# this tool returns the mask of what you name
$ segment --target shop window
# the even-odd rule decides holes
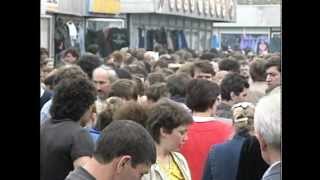
[[[123,29],[124,25],[124,20],[120,19],[109,19],[96,18],[92,19],[88,19],[87,22],[87,26],[85,38],[85,46],[87,51],[89,47],[89,46],[96,45],[98,45],[98,53],[101,57],[105,57],[107,56],[115,50],[119,50],[123,47],[128,47],[129,45],[129,40],[128,31],[127,29]]]
[[[255,53],[258,53],[258,49],[259,45],[261,42],[265,42],[270,52],[269,46],[270,42],[270,40],[267,34],[221,34],[221,48],[223,49],[230,48],[233,50],[242,50],[249,51],[249,50]]]
[[[41,47],[43,47],[49,50],[50,50],[50,18],[41,18],[41,24],[40,28],[41,36],[40,35],[41,43]]]
[[[54,38],[55,58],[56,62],[54,63],[59,63],[61,60],[62,55],[64,51],[68,48],[72,47],[76,49],[81,53],[84,51],[84,28],[83,19],[71,16],[57,16],[55,19],[55,27]]]

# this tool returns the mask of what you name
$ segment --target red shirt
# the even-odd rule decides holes
[[[229,139],[233,135],[234,131],[231,121],[229,123],[218,120],[213,117],[205,117],[207,118],[199,117],[194,117],[195,123],[194,121],[188,130],[188,139],[181,149],[181,153],[183,154],[187,161],[192,175],[192,180],[202,180],[203,169],[206,162],[209,151],[212,145],[219,144],[224,142]]]

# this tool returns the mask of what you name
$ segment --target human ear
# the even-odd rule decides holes
[[[129,155],[125,155],[120,157],[119,158],[119,159],[116,166],[116,172],[119,173],[125,168],[126,163],[127,163],[133,158]]]

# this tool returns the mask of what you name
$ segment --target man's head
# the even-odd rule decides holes
[[[125,103],[115,111],[113,116],[113,120],[119,120],[128,119],[134,121],[138,123],[144,127],[146,126],[147,116],[146,107],[134,101],[130,101]]]
[[[108,97],[111,85],[117,78],[116,72],[112,69],[106,66],[100,66],[93,71],[92,79],[95,84],[97,90],[98,96],[101,100],[105,100]]]
[[[79,65],[84,72],[86,72],[89,78],[92,79],[92,74],[93,70],[101,65],[102,65],[102,61],[100,59],[97,55],[93,55],[93,54],[88,53],[83,55],[82,55],[77,63],[77,65]]]
[[[52,101],[52,105],[50,109],[50,113],[53,119],[57,120],[66,119],[70,119],[74,121],[79,121],[82,116],[88,111],[89,111],[93,104],[96,99],[96,90],[93,83],[87,78],[79,78],[72,79],[68,78],[61,81],[59,83],[55,88],[55,93]]]
[[[256,60],[250,64],[250,70],[249,68],[251,78],[253,81],[254,82],[264,82],[266,79],[266,75],[265,66],[267,61],[263,59],[260,59]]]
[[[75,64],[79,57],[79,54],[76,49],[72,48],[70,48],[66,50],[63,55],[63,61],[68,64]]]
[[[275,88],[276,87],[281,85],[281,63],[280,56],[279,58],[275,58],[268,60],[268,61],[265,66],[266,74],[266,81],[268,86],[268,90],[266,91],[269,91]]]
[[[176,73],[172,75],[169,76],[167,80],[167,86],[171,96],[178,96],[185,97],[186,95],[186,90],[189,83],[192,79],[187,73],[185,73],[179,72],[181,73]]]
[[[227,58],[229,59],[223,59],[223,60],[219,62],[219,68],[220,72],[222,70],[231,72],[240,73],[240,65],[238,61],[232,58]]]
[[[110,164],[113,169],[115,179],[128,180],[136,180],[141,179],[142,176],[147,173],[153,163],[154,164],[156,161],[156,149],[152,138],[145,128],[135,122],[128,120],[117,120],[109,124],[102,132],[97,142],[97,146],[95,151],[93,155],[94,159],[103,165]]]
[[[161,98],[165,97],[169,97],[169,91],[166,83],[155,83],[146,89],[146,93],[145,93],[149,102],[151,103],[155,103],[156,102]]]
[[[109,97],[115,96],[118,97],[122,98],[125,100],[134,100],[136,101],[138,97],[138,93],[137,86],[135,82],[136,81],[125,79],[119,79],[112,83],[110,88]]]
[[[220,85],[221,91],[221,96],[222,100],[231,102],[233,104],[244,101],[244,100],[247,95],[247,91],[249,87],[249,83],[247,81],[244,77],[237,73],[230,73],[225,76]]]
[[[206,79],[212,81],[215,75],[215,70],[214,72],[213,65],[207,60],[201,60],[194,63],[194,74],[193,78],[196,79]]]
[[[202,79],[193,79],[189,84],[187,88],[186,103],[187,105],[192,111],[197,112],[205,112],[209,109],[211,109],[215,107],[214,105],[220,93],[220,89],[218,85],[214,82]]]
[[[270,94],[262,98],[257,104],[254,116],[254,128],[258,139],[260,144],[260,147],[263,159],[270,165],[276,161],[281,159],[280,155],[281,153],[281,102],[280,91]]]

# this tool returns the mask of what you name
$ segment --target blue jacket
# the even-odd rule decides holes
[[[215,145],[214,150],[212,146],[211,149],[209,153],[206,165],[204,169],[203,178],[201,179],[206,180],[236,180],[236,179],[238,168],[239,159],[240,159],[241,148],[245,139],[244,137],[237,135],[235,135],[233,139],[223,144],[221,144]]]

